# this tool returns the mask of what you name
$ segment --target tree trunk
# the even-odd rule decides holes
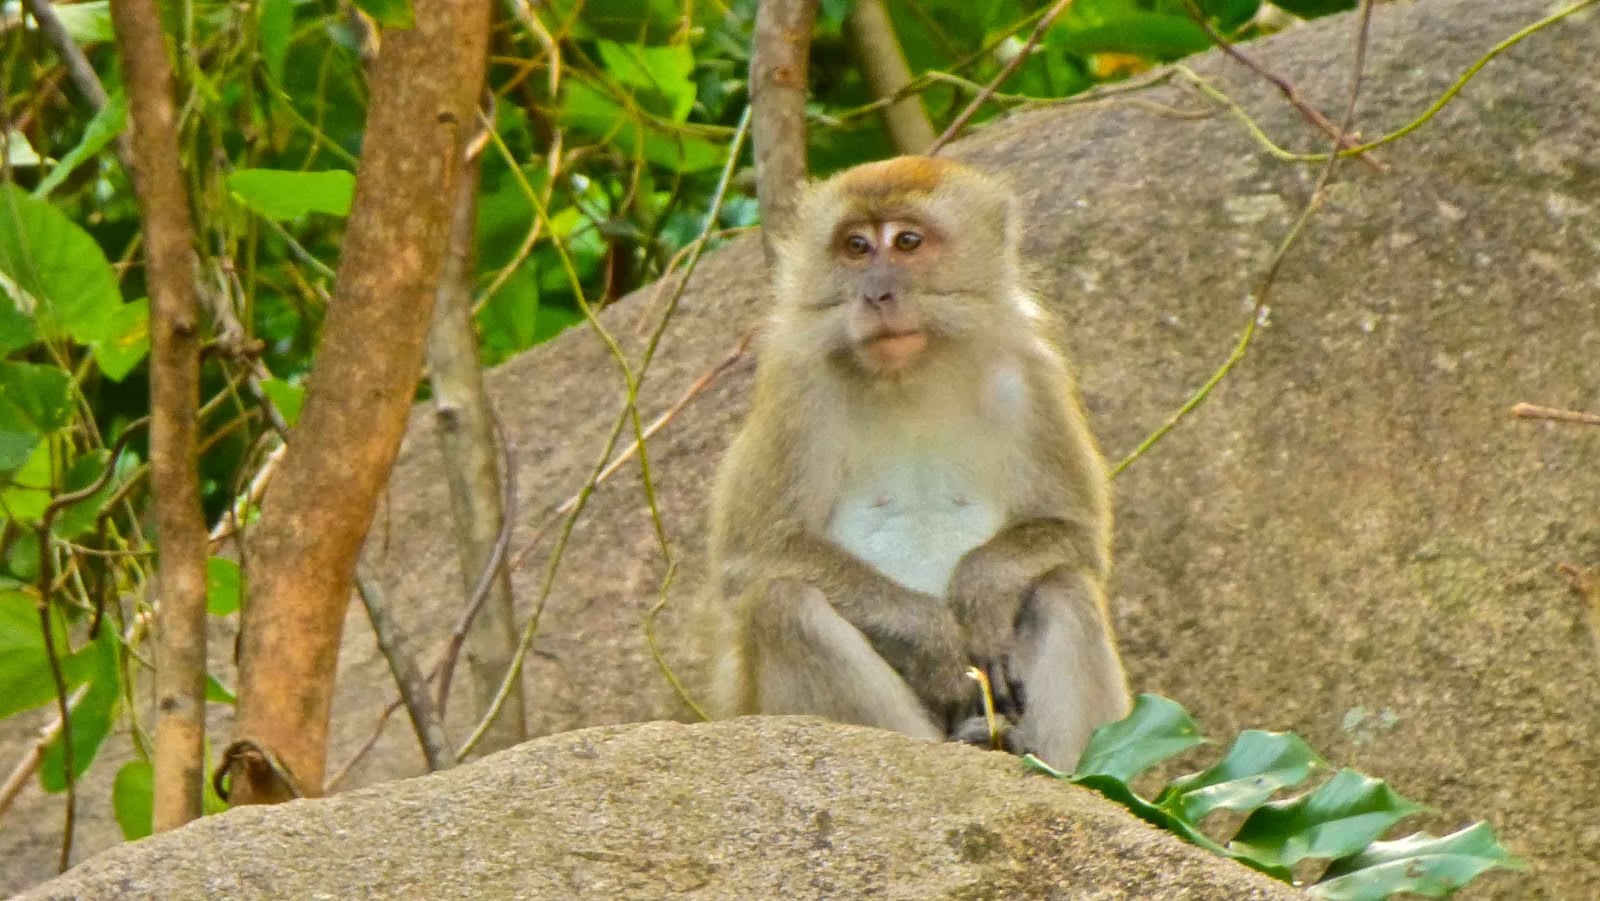
[[[386,30],[371,75],[372,97],[345,249],[299,425],[291,434],[280,470],[264,497],[262,517],[247,544],[248,602],[243,613],[237,733],[274,756],[305,795],[320,795],[324,778],[327,730],[337,652],[357,560],[404,431],[418,375],[441,268],[462,147],[471,130],[486,60],[489,7],[486,1],[414,0],[415,27]],[[270,803],[293,797],[292,787],[266,775],[271,770],[234,763],[230,799],[235,803]]]

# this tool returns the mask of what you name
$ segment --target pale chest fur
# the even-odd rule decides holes
[[[1019,366],[1002,362],[975,380],[942,386],[937,417],[918,407],[878,409],[843,433],[851,437],[841,447],[820,450],[833,456],[838,489],[826,523],[826,532],[833,541],[895,581],[914,590],[944,596],[953,569],[966,552],[990,539],[1005,523],[1012,509],[1016,486],[1026,478],[1027,385]]]

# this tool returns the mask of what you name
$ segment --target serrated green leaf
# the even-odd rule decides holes
[[[1224,809],[1245,813],[1256,809],[1280,789],[1299,784],[1324,763],[1303,739],[1292,733],[1247,730],[1239,735],[1223,759],[1207,770],[1174,779],[1162,792],[1155,803],[1187,820],[1197,823],[1215,810]]]
[[[17,311],[34,316],[45,335],[64,333],[87,345],[100,336],[106,314],[122,303],[115,274],[96,240],[46,200],[29,195],[14,184],[0,185],[0,289],[9,295]]]
[[[126,99],[120,93],[109,98],[108,103],[90,120],[79,142],[61,158],[48,174],[34,189],[32,193],[35,198],[44,198],[61,183],[80,165],[99,153],[122,132],[126,125]]]
[[[212,615],[227,615],[235,612],[239,609],[242,594],[240,568],[235,561],[222,557],[212,556],[207,559],[206,590],[207,612]]]
[[[71,378],[67,373],[54,367],[11,361],[0,361],[0,472],[17,469],[25,464],[48,433],[63,426],[71,419]]]
[[[102,374],[114,382],[119,382],[141,362],[148,353],[150,345],[149,318],[149,300],[145,298],[130,303],[122,304],[112,310],[104,321],[101,336],[92,343],[94,358]]]
[[[289,43],[294,21],[294,0],[263,0],[260,7],[259,36],[261,57],[271,80],[276,84],[283,84]]]
[[[354,0],[354,5],[370,16],[382,26],[392,28],[409,29],[414,26],[414,14],[409,0]]]
[[[288,425],[292,427],[297,423],[304,402],[305,388],[274,377],[261,380],[262,391],[278,411]]]
[[[119,770],[115,778],[112,797],[115,816],[125,840],[132,841],[149,836],[153,830],[153,767],[148,761],[135,760],[127,763]]]
[[[87,666],[88,689],[69,712],[72,751],[73,777],[76,782],[86,772],[111,728],[120,694],[119,674],[117,670],[116,639],[112,630],[104,628],[91,645],[75,656]],[[40,784],[48,793],[58,793],[65,790],[64,741],[67,730],[62,730],[43,750],[39,767]]]
[[[1139,695],[1129,715],[1122,720],[1099,727],[1091,737],[1077,765],[1075,776],[1108,775],[1127,783],[1144,771],[1167,759],[1204,742],[1194,722],[1182,707],[1170,699],[1148,693]]]
[[[1271,865],[1290,866],[1309,858],[1339,858],[1359,852],[1401,819],[1426,809],[1400,795],[1383,781],[1347,768],[1341,770],[1326,783],[1310,793],[1259,807],[1244,821],[1228,847]]]
[[[1449,835],[1438,838],[1424,832],[1393,841],[1376,842],[1358,854],[1335,861],[1307,893],[1325,901],[1379,901],[1401,892],[1433,898],[1446,897],[1479,875],[1492,869],[1525,870],[1526,866],[1499,843],[1491,826],[1485,822],[1480,822]]]
[[[352,173],[342,170],[328,170],[307,172],[269,169],[239,169],[230,174],[226,181],[229,192],[248,208],[260,215],[273,220],[293,220],[312,212],[344,216],[348,215],[353,198],[355,179]]]

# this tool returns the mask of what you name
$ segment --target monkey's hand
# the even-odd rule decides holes
[[[977,695],[977,686],[967,675],[968,662],[961,628],[945,603],[938,597],[907,591],[895,604],[870,611],[855,610],[845,614],[863,632],[886,662],[897,671],[923,702],[933,711],[951,711],[970,707]]]
[[[1083,529],[1066,519],[1040,518],[1015,521],[983,544],[967,552],[955,567],[947,592],[955,616],[963,630],[970,662],[989,670],[992,679],[1012,649],[1025,598],[1042,576],[1060,566],[1075,562],[1080,558]],[[997,680],[996,691],[1003,690],[1003,680]]]

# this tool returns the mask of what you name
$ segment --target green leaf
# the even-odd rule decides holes
[[[149,319],[149,300],[144,299],[120,305],[111,310],[104,321],[101,335],[91,343],[95,360],[103,375],[114,382],[119,382],[141,362],[148,353],[150,344]]]
[[[1248,813],[1263,804],[1278,790],[1301,783],[1324,763],[1303,739],[1291,733],[1248,730],[1239,735],[1223,759],[1208,770],[1174,779],[1162,792],[1155,803],[1188,821],[1197,823],[1218,808]]]
[[[1315,18],[1353,9],[1358,5],[1358,0],[1274,0],[1274,5],[1303,18]]]
[[[1260,807],[1244,821],[1228,847],[1271,865],[1290,866],[1309,858],[1339,858],[1359,852],[1400,820],[1426,808],[1402,797],[1383,781],[1346,768],[1311,793]]]
[[[262,391],[284,419],[287,424],[292,427],[297,423],[304,402],[305,388],[274,377],[261,381]]]
[[[100,247],[90,235],[44,199],[31,196],[13,184],[0,185],[0,285],[20,312],[33,314],[46,335],[64,332],[85,345],[100,336],[105,316],[122,302],[116,278]]]
[[[696,60],[686,43],[655,47],[601,40],[597,44],[606,73],[621,83],[644,92],[643,96],[636,95],[636,100],[676,122],[684,122],[695,104],[696,88],[690,77]],[[664,101],[660,104],[651,104],[649,94],[657,95]]]
[[[259,35],[261,57],[271,80],[276,84],[283,84],[286,61],[294,20],[294,0],[263,0],[260,6]]]
[[[206,592],[207,612],[212,615],[227,615],[235,612],[240,608],[241,592],[241,582],[240,569],[236,562],[222,557],[212,556],[207,559]]]
[[[124,472],[112,476],[95,494],[67,506],[53,519],[52,530],[56,536],[70,540],[89,532],[94,526],[103,506],[137,464],[126,453],[120,467]],[[110,462],[110,450],[105,448],[95,448],[74,460],[63,481],[62,493],[76,491],[87,487],[99,477]]]
[[[1211,48],[1213,42],[1203,29],[1189,17],[1129,10],[1101,23],[1069,28],[1051,44],[1078,54],[1109,53],[1124,53],[1164,61],[1173,60]]]
[[[627,155],[642,153],[650,162],[685,174],[715,168],[723,164],[725,153],[723,145],[708,138],[708,129],[641,121],[637,114],[626,109],[615,99],[600,89],[578,78],[566,79],[558,117],[561,124],[598,141],[605,142]]]
[[[208,673],[206,678],[205,691],[205,698],[207,702],[231,705],[236,705],[237,701],[236,695],[224,685],[213,675]]]
[[[414,15],[409,0],[354,0],[354,4],[384,27],[404,29],[411,29],[414,25]]]
[[[89,685],[81,699],[69,712],[74,782],[80,778],[89,767],[112,726],[120,688],[114,632],[104,628],[93,643],[80,654],[91,667],[88,673]],[[64,759],[65,729],[43,749],[39,771],[40,783],[48,793],[58,793],[66,789]]]
[[[13,589],[0,589],[0,685],[6,688],[0,692],[0,720],[55,699],[56,693],[40,630],[41,626],[37,608],[33,599],[21,591]],[[52,622],[57,649],[65,648],[66,632],[56,620]]]
[[[226,181],[229,191],[245,206],[263,217],[275,220],[293,220],[312,212],[319,212],[342,216],[348,215],[353,198],[355,179],[352,173],[342,170],[328,170],[307,172],[265,169],[239,169],[230,174]]]
[[[113,41],[114,34],[110,16],[108,0],[96,0],[92,2],[64,3],[58,0],[51,5],[67,33],[80,45]],[[30,28],[37,28],[37,21],[27,16],[26,21]]]
[[[1335,861],[1307,893],[1325,901],[1378,901],[1400,893],[1409,893],[1432,898],[1447,897],[1479,875],[1492,869],[1525,870],[1526,866],[1499,843],[1491,826],[1484,821],[1437,839],[1425,832],[1394,841],[1376,842],[1358,854]]]
[[[23,465],[47,433],[63,426],[69,421],[71,412],[71,377],[55,367],[0,360],[0,471],[13,470]]]
[[[1101,726],[1093,733],[1077,765],[1075,777],[1107,775],[1126,783],[1160,762],[1204,742],[1194,722],[1180,705],[1170,699],[1148,693],[1139,695],[1130,714],[1122,720]]]
[[[43,198],[58,186],[80,165],[98,154],[123,131],[126,125],[126,101],[124,95],[118,94],[109,98],[109,102],[90,120],[81,139],[51,170],[47,176],[39,182],[32,193],[35,198]]]
[[[132,841],[149,836],[153,830],[153,768],[149,761],[135,760],[127,763],[119,770],[115,778],[112,797],[115,816],[125,840]]]

